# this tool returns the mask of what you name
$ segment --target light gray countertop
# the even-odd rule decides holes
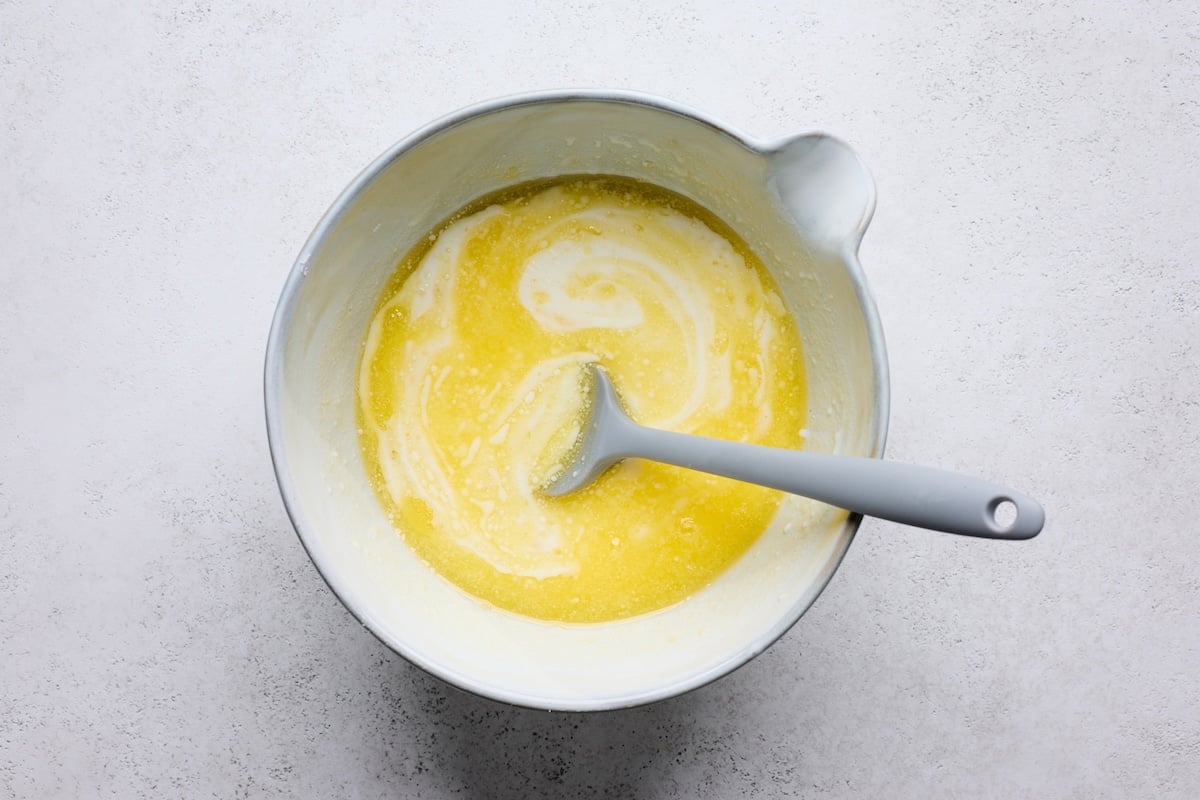
[[[1200,795],[1200,572],[1196,504],[1200,413],[1200,6],[1188,2],[940,3],[590,3],[45,3],[0,3],[0,797],[731,797],[1194,798]],[[587,716],[512,709],[449,689],[392,654],[354,621],[322,583],[288,525],[270,469],[261,406],[261,360],[273,306],[293,258],[326,206],[364,165],[409,130],[468,103],[520,90],[600,85],[648,91],[690,105],[763,139],[822,128],[851,142],[875,174],[880,204],[861,252],[890,346],[893,396],[889,457],[980,474],[1027,490],[1046,504],[1049,525],[1039,539],[1019,544],[960,539],[868,520],[827,592],[791,632],[760,658],[715,685],[652,707]]]

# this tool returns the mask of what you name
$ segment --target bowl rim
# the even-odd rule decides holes
[[[706,685],[739,669],[780,639],[811,608],[839,568],[861,524],[862,515],[849,513],[829,558],[794,605],[757,639],[704,671],[648,689],[616,696],[562,699],[523,693],[484,683],[421,655],[393,636],[370,609],[354,601],[356,592],[322,563],[322,553],[303,516],[285,448],[280,410],[285,342],[302,284],[308,273],[308,263],[342,215],[395,160],[424,141],[481,116],[527,106],[584,102],[630,105],[678,116],[710,129],[747,150],[766,157],[798,136],[771,141],[758,140],[702,112],[654,95],[625,90],[599,89],[557,89],[506,95],[464,107],[420,127],[393,144],[362,170],[335,199],[307,238],[285,280],[272,318],[264,360],[263,382],[265,419],[271,460],[284,508],[301,544],[322,579],[348,612],[389,649],[435,678],[479,696],[517,706],[552,711],[601,711],[639,706],[682,695]],[[876,186],[856,153],[847,146],[867,177],[869,196],[861,222],[836,253],[849,274],[866,325],[874,382],[871,457],[881,458],[885,451],[890,407],[888,360],[881,322],[858,257],[859,243],[875,212]],[[824,133],[801,134],[841,141]]]

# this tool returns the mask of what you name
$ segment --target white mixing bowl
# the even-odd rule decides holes
[[[760,541],[714,583],[682,603],[648,615],[606,624],[566,625],[529,619],[496,609],[453,586],[420,560],[391,526],[368,481],[356,437],[356,371],[367,324],[385,283],[414,242],[472,199],[521,181],[567,174],[596,173],[635,177],[688,196],[723,218],[755,249],[785,294],[804,342],[809,391],[808,449],[879,458],[886,434],[888,395],[885,352],[879,322],[855,253],[875,204],[873,184],[857,157],[841,142],[823,135],[805,135],[771,143],[758,143],[715,121],[666,101],[625,92],[572,92],[534,94],[494,101],[451,115],[407,137],[368,167],[338,198],[307,241],[283,289],[269,338],[265,370],[265,403],[270,446],[283,499],[302,543],[335,594],[382,642],[431,673],[480,695],[530,707],[559,710],[589,710],[633,706],[682,693],[727,674],[766,648],[798,620],[826,585],[852,540],[860,518],[807,499],[789,497]]]

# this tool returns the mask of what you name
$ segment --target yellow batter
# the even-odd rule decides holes
[[[566,461],[586,413],[587,362],[603,364],[631,416],[641,423],[672,430],[792,448],[800,447],[806,400],[801,343],[793,323],[767,271],[741,240],[710,213],[676,194],[627,179],[578,177],[515,187],[465,208],[405,257],[383,294],[364,344],[358,387],[362,452],[382,502],[405,539],[434,569],[468,592],[513,612],[550,620],[594,623],[641,614],[673,604],[702,588],[744,553],[772,519],[782,496],[775,491],[634,459],[621,463],[583,491],[556,499],[538,491]]]

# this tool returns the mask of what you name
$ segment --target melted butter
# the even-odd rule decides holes
[[[795,326],[765,268],[742,241],[710,213],[678,195],[624,178],[575,178],[519,186],[466,207],[405,257],[381,298],[364,343],[358,390],[362,450],[378,495],[408,544],[439,573],[465,590],[509,611],[550,620],[593,623],[636,615],[674,604],[709,583],[749,548],[775,514],[782,496],[772,490],[633,459],[619,464],[586,489],[562,498],[547,498],[537,491],[566,460],[586,416],[586,363],[603,363],[631,417],[647,425],[715,437],[793,448],[800,446],[806,399],[801,345]]]

